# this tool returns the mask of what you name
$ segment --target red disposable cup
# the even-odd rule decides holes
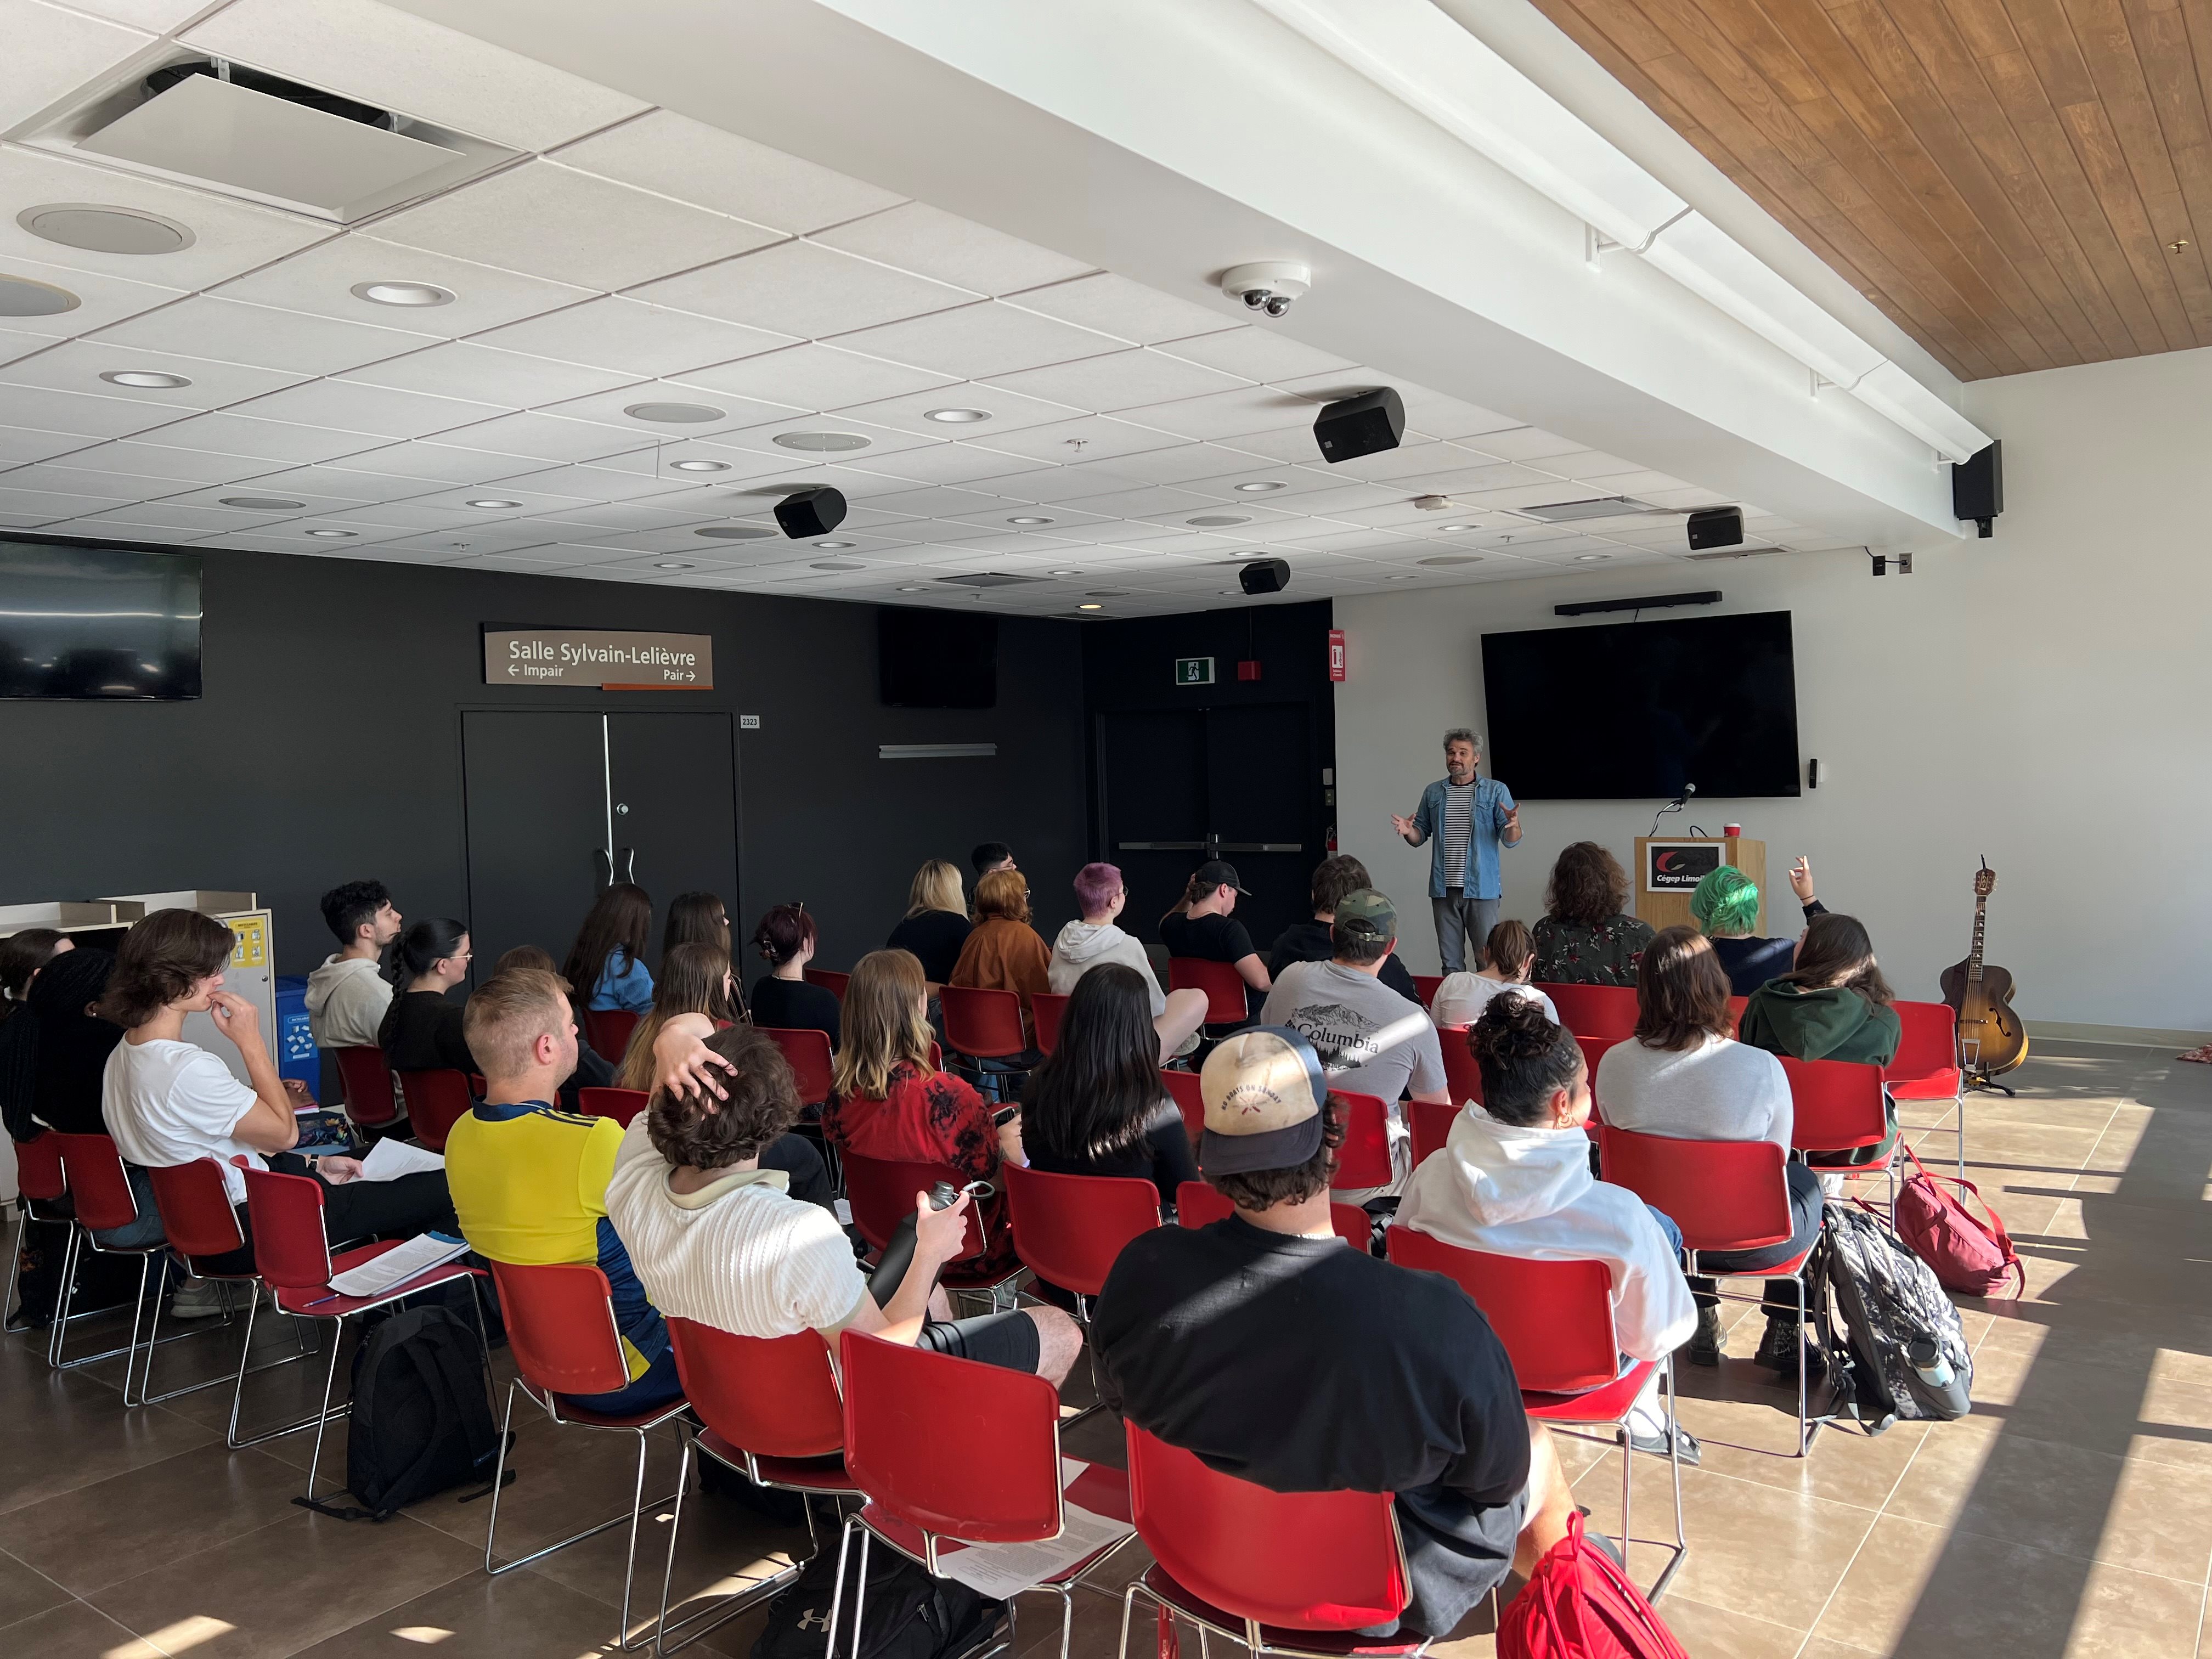
[[[1724,836],[1730,838],[1740,837],[1743,832],[1740,823],[1729,823],[1724,825]]]

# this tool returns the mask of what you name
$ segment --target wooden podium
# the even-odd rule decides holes
[[[1764,937],[1766,931],[1767,902],[1765,842],[1743,837],[1645,836],[1636,838],[1634,866],[1630,872],[1635,915],[1657,929],[1693,924],[1690,906],[1692,895],[1703,875],[1717,866],[1730,866],[1744,872],[1759,889],[1761,902],[1753,932]]]

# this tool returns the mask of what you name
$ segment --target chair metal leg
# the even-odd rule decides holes
[[[666,1638],[669,1632],[668,1614],[674,1560],[677,1555],[684,1502],[687,1492],[693,1452],[693,1437],[689,1423],[679,1419],[679,1438],[682,1443],[678,1487],[672,1510],[662,1592],[655,1628],[653,1648],[656,1656],[667,1653]]]
[[[16,1322],[12,1312],[16,1304],[22,1256],[27,1245],[28,1227],[35,1222],[42,1225],[64,1225],[68,1224],[33,1216],[30,1208],[31,1200],[19,1196],[15,1202],[17,1218],[15,1250],[10,1259],[10,1269],[5,1300],[0,1302],[0,1330],[10,1334],[33,1328],[28,1322]]]
[[[1662,1364],[1666,1404],[1666,1420],[1674,1498],[1675,1538],[1669,1560],[1648,1593],[1648,1599],[1655,1603],[1662,1596],[1687,1554],[1685,1513],[1682,1504],[1680,1445],[1680,1433],[1672,1355]]]
[[[314,1490],[319,1472],[320,1449],[325,1439],[331,1413],[331,1404],[338,1359],[343,1346],[337,1332],[334,1330],[321,1409],[316,1419],[316,1436],[311,1462],[307,1496],[311,1503],[315,1498]]]
[[[866,1526],[860,1527],[860,1545],[854,1590],[853,1636],[851,1647],[852,1659],[860,1659],[860,1647],[864,1627],[864,1613],[865,1583],[872,1537]]]
[[[506,1570],[495,1565],[495,1550],[496,1527],[504,1480],[504,1463],[512,1438],[511,1430],[514,1395],[520,1383],[511,1382],[499,1433],[499,1443],[492,1487],[483,1565],[488,1575],[495,1576]]]
[[[132,1397],[132,1381],[137,1368],[139,1335],[145,1322],[145,1307],[147,1286],[153,1252],[140,1254],[141,1269],[134,1304],[131,1333],[129,1345],[125,1352],[125,1366],[122,1389],[122,1403],[126,1408],[135,1403]],[[166,1285],[166,1257],[162,1281]]]
[[[857,1512],[846,1516],[841,1526],[837,1570],[825,1639],[824,1659],[835,1659],[836,1633],[841,1613],[845,1570],[852,1534],[857,1522]]]
[[[69,1224],[69,1234],[64,1248],[62,1272],[62,1287],[55,1319],[50,1329],[47,1358],[50,1369],[62,1369],[63,1339],[69,1322],[75,1293],[75,1270],[81,1229],[73,1222]]]
[[[618,1648],[623,1651],[631,1649],[630,1613],[635,1558],[649,1447],[648,1436],[641,1429],[637,1434],[637,1462],[632,1507],[629,1516],[624,1588],[618,1637]],[[680,1484],[677,1496],[679,1504],[682,1493]]]

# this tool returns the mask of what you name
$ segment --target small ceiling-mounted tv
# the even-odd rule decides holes
[[[201,696],[201,560],[198,555],[100,544],[0,538],[0,697],[17,699],[177,701]]]

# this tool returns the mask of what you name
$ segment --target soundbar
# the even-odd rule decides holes
[[[1718,603],[1724,597],[1718,590],[1562,604],[1554,607],[1554,615],[1568,617]]]

